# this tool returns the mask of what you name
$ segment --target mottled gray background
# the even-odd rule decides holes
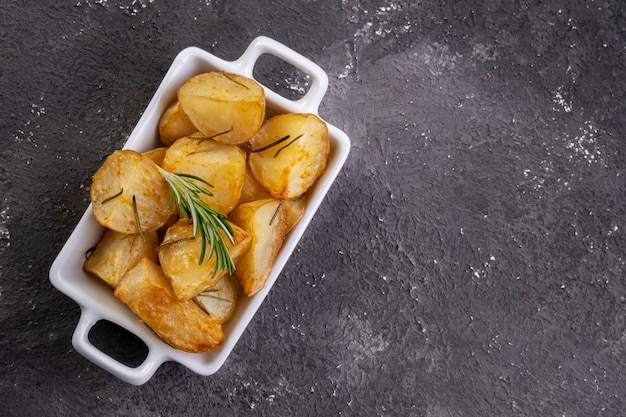
[[[626,14],[623,0],[487,1],[276,1],[50,0],[0,4],[0,416],[258,416],[618,416],[626,414],[626,146],[624,139],[626,104]],[[319,113],[353,139],[350,158],[277,283],[224,367],[214,376],[202,377],[173,362],[163,365],[149,382],[139,387],[125,384],[73,351],[70,339],[79,316],[79,306],[48,283],[49,267],[88,204],[89,179],[107,154],[123,145],[176,54],[192,44],[228,60],[237,58],[258,34],[272,37],[315,61],[329,74],[330,86]],[[287,66],[271,62],[259,64],[259,76],[284,94],[297,96],[308,81]],[[111,351],[141,361],[142,346],[112,326],[103,326],[92,336]]]

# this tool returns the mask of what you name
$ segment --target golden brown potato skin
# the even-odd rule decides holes
[[[108,157],[94,175],[90,191],[90,196],[95,217],[98,222],[107,228],[125,234],[141,233],[156,230],[167,222],[174,209],[168,206],[170,197],[167,185],[156,164],[153,160],[132,150],[116,150]]]
[[[162,166],[163,159],[164,159],[167,148],[165,147],[158,147],[142,153],[143,156],[147,156],[148,157],[156,163],[157,165]]]
[[[252,236],[252,244],[249,250],[243,254],[237,262],[234,274],[240,283],[244,293],[248,296],[254,295],[264,287],[269,277],[274,262],[282,246],[287,229],[287,215],[285,207],[280,201],[271,199],[253,201],[239,205],[229,214],[229,219],[240,226]]]
[[[265,94],[263,88],[253,79],[236,74],[221,72],[208,72],[192,77],[179,89],[177,94],[181,109],[203,135],[212,137],[219,142],[229,144],[241,144],[247,142],[261,126],[265,117]]]
[[[159,265],[147,259],[143,259],[123,277],[115,291],[115,296],[123,302],[144,322],[149,326],[160,336],[175,348],[189,352],[206,352],[214,349],[224,342],[224,334],[220,323],[206,313],[192,300],[181,302],[175,297],[167,280],[163,275]]]
[[[190,219],[182,219],[169,228],[158,251],[159,260],[164,274],[170,282],[177,298],[182,301],[191,299],[207,288],[211,288],[220,278],[226,274],[226,269],[215,272],[216,262],[215,255],[199,264],[198,261],[201,249],[201,238],[193,235],[193,227]],[[252,239],[246,231],[231,223],[234,233],[234,245],[231,244],[222,232],[229,252],[234,262],[250,247]],[[207,254],[211,247],[207,247]]]
[[[168,147],[179,138],[190,135],[198,131],[198,130],[192,122],[183,111],[177,100],[165,111],[160,120],[159,125],[159,134],[161,142]]]
[[[234,276],[230,275],[224,275],[213,287],[201,293],[193,299],[206,313],[214,317],[214,319],[221,323],[226,322],[232,315],[235,309],[237,301],[239,284]]]
[[[131,150],[114,151],[96,173],[91,189],[91,198],[95,217],[108,230],[89,260],[84,265],[84,270],[101,278],[114,288],[114,294],[157,334],[175,348],[189,352],[209,352],[224,343],[222,323],[231,317],[241,292],[251,297],[265,287],[286,235],[304,215],[306,192],[325,170],[330,148],[328,127],[318,116],[311,114],[282,114],[274,108],[267,114],[263,87],[251,78],[220,72],[211,72],[192,77],[178,90],[176,99],[163,114],[158,127],[160,139],[165,146],[139,154]],[[194,237],[189,219],[180,219],[175,206],[168,208],[171,197],[159,167],[170,172],[195,175],[212,184],[209,189],[214,195],[200,197],[214,209],[229,216],[235,235],[235,244],[225,243],[237,268],[231,277],[226,270],[215,273],[215,258],[206,259],[199,266],[200,241]],[[285,136],[289,141],[273,143]]]
[[[266,122],[250,141],[249,168],[255,178],[274,198],[283,200],[296,198],[302,196],[324,172],[330,150],[328,126],[317,115],[309,114],[290,113],[274,116]]]
[[[155,262],[159,259],[155,250],[158,244],[158,235],[156,231],[133,235],[125,235],[111,230],[107,230],[93,252],[83,266],[85,271],[97,276],[112,287],[115,288],[124,274],[143,258],[147,258]]]
[[[254,177],[251,173],[249,169],[246,169],[245,175],[241,192],[241,195],[238,204],[241,204],[252,201],[270,198],[272,198],[271,196]]]
[[[294,199],[284,200],[282,202],[286,209],[287,217],[287,233],[292,230],[295,225],[299,222],[303,215],[306,208],[306,198],[303,194],[303,196]]]
[[[212,140],[204,140],[200,137],[195,135],[179,139],[167,149],[162,166],[166,171],[196,175],[213,185],[209,189],[214,196],[202,196],[203,200],[212,208],[225,215],[234,208],[239,199],[244,180],[246,165],[246,154],[242,149],[234,145],[222,144]]]

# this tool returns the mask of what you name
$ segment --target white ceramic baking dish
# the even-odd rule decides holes
[[[222,366],[273,285],[342,167],[350,151],[350,141],[346,134],[336,127],[329,124],[331,151],[326,170],[307,194],[307,206],[302,219],[289,234],[273,268],[271,275],[264,289],[251,298],[240,297],[235,313],[224,327],[225,341],[221,347],[209,353],[188,353],[173,348],[157,336],[114,296],[111,288],[83,271],[85,253],[99,241],[104,230],[96,221],[89,206],[51,267],[50,281],[59,290],[77,302],[81,308],[81,315],[72,339],[73,345],[77,351],[96,364],[129,383],[139,385],[148,381],[164,361],[175,361],[202,375],[212,375]],[[217,70],[241,74],[253,78],[253,70],[260,56],[268,54],[292,65],[309,76],[311,81],[309,89],[304,96],[297,100],[290,100],[265,87],[268,113],[302,112],[318,114],[318,109],[328,87],[328,77],[318,65],[282,44],[267,37],[257,37],[249,46],[242,56],[234,61],[225,61],[203,50],[193,47],[185,49],[176,57],[124,147],[142,152],[160,146],[158,136],[158,123],[161,115],[176,96],[177,89],[191,76],[204,72]],[[138,336],[147,345],[148,353],[143,363],[136,367],[128,367],[90,343],[89,334],[93,326],[101,320],[113,322]]]

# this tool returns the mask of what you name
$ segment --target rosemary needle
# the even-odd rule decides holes
[[[269,223],[270,227],[272,225],[274,221],[277,216],[282,205],[282,202],[278,204],[276,209]]]
[[[278,150],[274,155],[274,158],[276,158],[282,150],[283,150],[289,146],[294,142],[303,136],[302,134],[301,134],[279,149]]]
[[[209,140],[214,140],[215,138],[225,134],[229,133],[233,131],[233,127],[231,125],[231,128],[227,130],[213,134],[213,135],[206,137],[198,137],[196,138],[192,137],[193,139],[197,139],[198,141],[203,142]]]
[[[106,204],[106,203],[115,199],[123,194],[123,188],[117,193],[116,194],[104,199],[101,203],[102,204]]]
[[[138,234],[142,236],[143,232],[141,228],[141,225],[137,206],[136,197],[134,194],[132,198],[133,209],[136,225],[137,223]]]
[[[228,274],[232,274],[236,268],[227,247],[226,242],[220,231],[224,233],[229,242],[234,246],[234,231],[226,220],[226,216],[207,205],[201,198],[202,194],[209,196],[213,195],[208,189],[189,180],[192,179],[199,181],[209,187],[213,186],[203,179],[194,175],[181,173],[172,173],[158,167],[167,184],[170,195],[170,207],[175,203],[181,216],[191,219],[194,235],[200,233],[201,241],[201,249],[198,262],[201,265],[205,258],[210,259],[214,254],[216,258],[216,264],[213,274],[221,270],[227,270]],[[207,255],[207,245],[209,249]]]
[[[261,152],[277,145],[289,139],[291,135],[287,135],[269,144],[258,149],[251,150],[252,154],[253,153]]]

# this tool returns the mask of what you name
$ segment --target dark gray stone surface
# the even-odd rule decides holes
[[[93,0],[60,3],[51,0],[0,5],[0,375],[0,416],[163,416],[167,415],[382,416],[621,416],[626,411],[626,145],[624,137],[626,106],[626,15],[623,1],[333,1],[217,1]],[[49,267],[88,204],[89,179],[106,155],[124,143],[177,52],[193,44],[225,59],[236,59],[258,34],[273,37],[322,65],[331,81],[320,114],[349,135],[353,143],[350,158],[284,272],[224,367],[215,376],[201,377],[177,364],[166,363],[147,384],[137,387],[125,384],[77,354],[71,347],[71,336],[79,316],[79,306],[48,283]],[[105,325],[95,337],[112,352],[140,356],[141,345]],[[278,72],[268,65],[260,71],[288,95],[304,84],[286,70]]]

